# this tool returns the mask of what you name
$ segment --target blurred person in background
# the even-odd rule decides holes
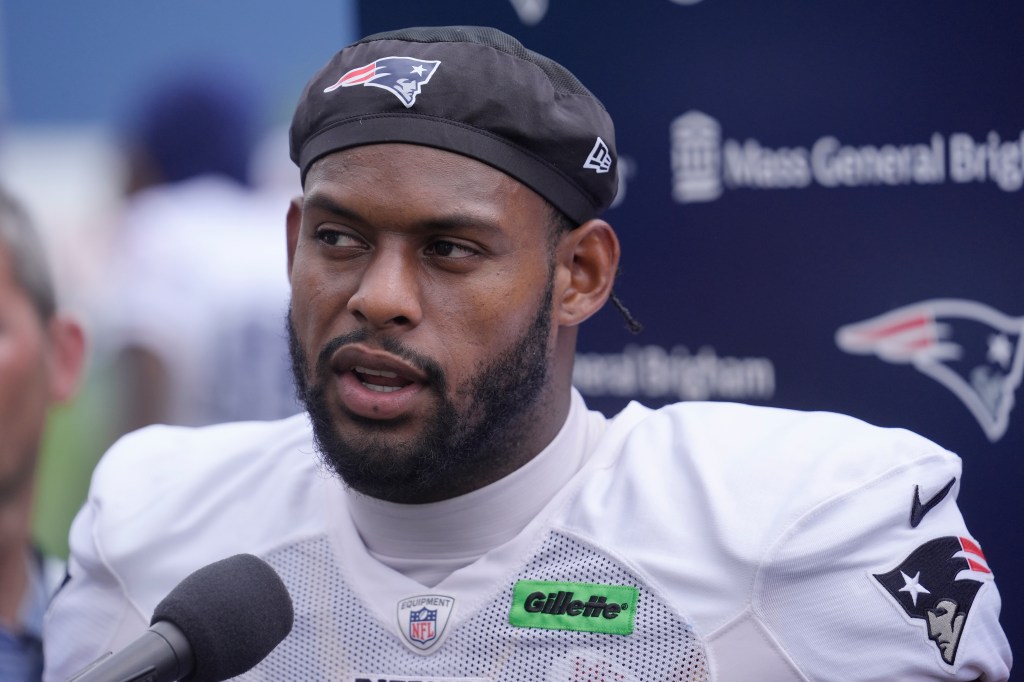
[[[249,180],[250,159],[258,127],[254,92],[241,77],[211,68],[156,80],[156,89],[143,100],[128,133],[128,195],[121,225],[115,237],[109,292],[104,298],[101,321],[105,352],[110,361],[119,398],[115,436],[152,423],[199,425],[223,421],[278,418],[300,411],[293,396],[287,345],[280,323],[286,312],[289,292],[280,226],[284,213],[281,189],[253,188]],[[282,164],[288,161],[282,148]]]
[[[45,557],[33,543],[31,524],[38,458],[50,405],[70,399],[77,389],[85,354],[84,334],[78,322],[56,311],[54,289],[41,239],[21,208],[0,190],[0,681],[15,682],[41,679],[42,670],[41,628],[44,609],[64,571],[62,562]]]

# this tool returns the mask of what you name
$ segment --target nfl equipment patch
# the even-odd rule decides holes
[[[892,601],[899,606],[909,623],[922,623],[927,628],[927,636],[935,645],[942,662],[952,667],[955,663],[957,651],[971,608],[978,593],[985,583],[992,580],[992,573],[978,544],[966,537],[941,537],[927,542],[916,549],[897,566],[886,572],[871,575]]]
[[[443,639],[449,619],[454,607],[455,599],[440,595],[422,595],[403,600],[397,606],[398,627],[403,640],[410,649],[421,654],[430,653]]]

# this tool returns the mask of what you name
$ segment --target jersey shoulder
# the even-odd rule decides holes
[[[611,422],[605,439],[565,516],[565,529],[623,556],[635,557],[638,570],[651,572],[652,578],[704,596],[688,600],[690,614],[711,629],[751,601],[751,592],[734,590],[735,585],[749,585],[783,554],[817,554],[817,548],[867,533],[866,528],[909,526],[915,486],[935,491],[960,474],[960,459],[927,439],[902,429],[879,428],[847,416],[733,404],[693,402],[677,404]],[[664,564],[665,554],[674,555],[671,564]]]
[[[986,571],[980,548],[967,529],[956,503],[962,469],[959,457],[927,439],[904,429],[880,428],[848,416],[723,403],[683,403],[651,411],[618,426],[614,420],[608,432],[624,431],[616,444],[608,443],[565,517],[564,530],[630,566],[639,580],[683,614],[706,643],[712,658],[725,678],[750,679],[750,675],[725,675],[756,648],[781,670],[799,669],[808,679],[830,679],[836,670],[859,671],[849,679],[889,679],[888,674],[905,680],[961,670],[993,670],[992,679],[1003,679],[1008,653],[998,622],[999,598],[991,573],[980,572],[966,584],[978,594],[957,616],[970,615],[957,653],[936,641],[921,594],[909,593],[903,574],[931,579],[928,589],[938,597],[962,588],[961,581],[927,575],[920,562],[958,566],[957,552],[971,551],[977,565]],[[836,650],[838,641],[860,641],[864,646]]]
[[[870,483],[876,478],[909,470],[927,461],[929,466],[958,476],[960,468],[959,457],[931,441],[906,429],[878,427],[850,416],[829,412],[812,412],[730,403],[695,402],[674,404],[657,410],[633,429],[627,448],[641,453],[660,451],[666,465],[674,461],[676,470],[683,464],[701,477],[729,483],[732,498],[744,493],[757,499],[762,495],[773,505],[786,500],[801,500],[810,505]]]
[[[299,474],[316,463],[310,456],[313,451],[311,431],[307,416],[303,413],[283,420],[262,422],[235,422],[196,428],[160,425],[149,426],[123,436],[105,454],[95,469],[91,486],[91,496],[116,495],[118,502],[113,508],[135,511],[170,492],[176,503],[182,504],[211,495],[231,494],[234,479],[257,476]]]
[[[278,546],[323,532],[322,500],[335,480],[320,474],[306,415],[273,422],[243,422],[196,428],[153,426],[125,436],[105,454],[94,474],[87,503],[88,528],[77,522],[72,529],[72,546],[95,546],[96,559],[102,562],[139,604],[158,599],[183,576],[208,563],[241,552],[260,555]]]

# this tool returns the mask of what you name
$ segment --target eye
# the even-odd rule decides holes
[[[478,254],[478,251],[467,246],[447,240],[438,240],[430,244],[426,250],[426,254],[437,256],[444,258],[459,259],[467,258]]]
[[[322,225],[316,229],[315,238],[319,241],[329,246],[342,247],[356,247],[364,245],[363,241],[357,237],[349,233],[328,225]]]

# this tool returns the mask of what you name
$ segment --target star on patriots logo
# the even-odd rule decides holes
[[[912,600],[912,604],[916,607],[918,595],[923,593],[930,594],[929,590],[920,584],[920,570],[912,578],[902,571],[901,575],[905,582],[905,586],[897,591],[902,592],[906,592],[910,594]]]

